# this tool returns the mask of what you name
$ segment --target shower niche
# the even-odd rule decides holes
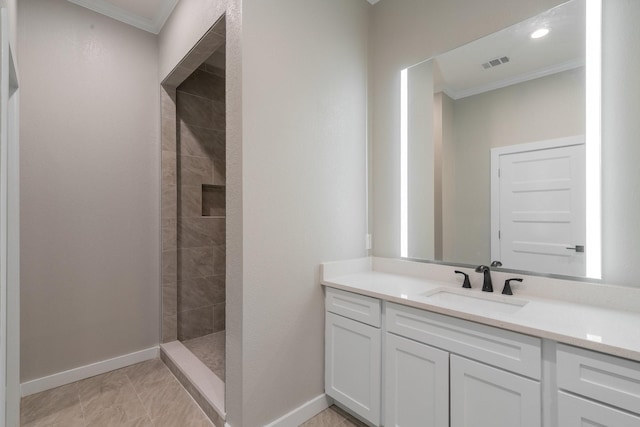
[[[202,217],[226,217],[225,197],[226,195],[224,185],[202,184]]]

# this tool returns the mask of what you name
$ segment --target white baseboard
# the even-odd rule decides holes
[[[309,401],[278,419],[266,425],[265,427],[296,427],[313,417],[327,408],[332,404],[332,401],[326,394],[322,394]]]
[[[26,382],[21,384],[21,397],[26,396],[88,378],[137,363],[159,357],[159,346],[155,346],[150,348],[121,356],[87,365],[58,373]]]

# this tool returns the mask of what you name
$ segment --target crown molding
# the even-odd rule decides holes
[[[486,85],[478,86],[463,90],[457,90],[445,85],[437,88],[445,93],[452,99],[456,100],[509,86],[561,72],[566,71],[584,66],[585,62],[583,58],[570,60],[563,63],[542,69],[519,75],[514,77],[496,81]]]
[[[70,2],[83,7],[143,30],[154,34],[158,34],[179,0],[167,0],[162,3],[162,7],[157,11],[156,15],[152,20],[127,11],[103,0],[67,0]]]

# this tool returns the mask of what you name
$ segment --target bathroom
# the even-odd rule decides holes
[[[368,256],[400,257],[396,237],[386,225],[398,223],[397,212],[375,208],[394,197],[395,183],[389,184],[383,160],[397,157],[393,144],[399,133],[399,71],[563,3],[559,1],[381,0],[372,5],[365,1],[179,1],[158,33],[139,29],[66,0],[6,2],[19,84],[20,176],[20,288],[19,343],[9,340],[8,353],[20,350],[20,378],[13,378],[6,397],[14,404],[21,391],[14,384],[48,386],[42,380],[68,372],[82,374],[84,367],[114,360],[113,370],[158,351],[162,340],[162,158],[161,83],[224,14],[226,25],[226,206],[226,323],[225,413],[228,426],[268,425],[324,393],[324,296],[320,281],[320,263]],[[637,201],[637,110],[637,49],[621,48],[629,40],[604,38],[602,131],[603,151],[603,276],[608,284],[625,286],[634,293],[638,274],[635,244],[640,233],[635,216]],[[619,4],[638,14],[633,1],[607,0],[605,4]],[[16,410],[6,412],[9,426],[15,425]],[[372,250],[366,249],[366,235],[372,235]],[[605,23],[623,18],[605,14]],[[7,328],[17,327],[16,313]]]

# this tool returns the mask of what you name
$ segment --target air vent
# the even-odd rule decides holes
[[[509,62],[509,58],[505,56],[504,57],[493,59],[487,62],[482,64],[482,68],[487,69],[492,68],[506,63]]]

